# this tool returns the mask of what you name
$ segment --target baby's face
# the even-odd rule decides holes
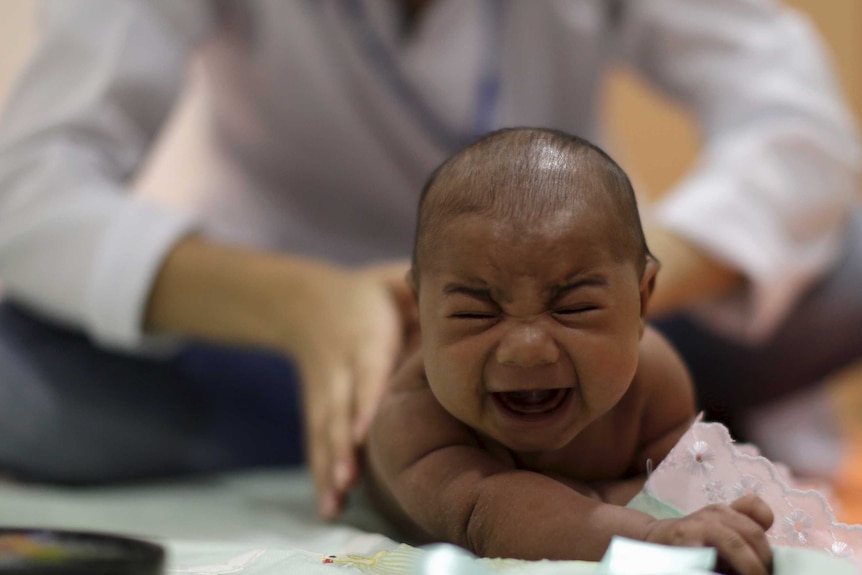
[[[582,429],[615,406],[630,385],[636,371],[642,327],[641,298],[648,282],[639,277],[635,262],[614,258],[603,216],[568,212],[540,221],[527,221],[517,225],[480,215],[460,216],[442,227],[433,245],[429,245],[422,263],[418,294],[424,358],[430,387],[444,408],[464,423],[517,452],[551,451],[567,445]]]

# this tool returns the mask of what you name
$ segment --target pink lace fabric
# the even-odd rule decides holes
[[[799,488],[786,469],[761,456],[754,446],[734,443],[726,427],[717,423],[705,423],[698,420],[686,433],[662,463],[650,475],[643,490],[645,495],[685,515],[712,503],[730,503],[738,497],[748,494],[756,494],[766,501],[774,512],[775,520],[767,535],[771,544],[824,550],[832,555],[848,559],[855,565],[857,572],[862,573],[862,526],[844,524],[837,521],[825,496],[816,490]]]

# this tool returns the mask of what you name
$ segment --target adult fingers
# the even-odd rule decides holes
[[[309,463],[317,491],[319,514],[325,518],[333,518],[340,511],[343,489],[339,486],[349,483],[356,467],[350,428],[352,412],[351,372],[342,366],[330,366],[326,370],[317,366],[306,373],[305,389]]]
[[[355,376],[352,371],[344,370],[339,370],[334,374],[332,390],[339,398],[334,404],[330,419],[327,428],[332,456],[331,468],[329,471],[337,505],[337,511],[341,510],[344,494],[351,485],[357,474],[356,452],[352,434],[352,425],[354,413]]]
[[[354,354],[353,370],[354,382],[354,404],[353,423],[351,431],[354,443],[358,446],[364,442],[376,409],[386,389],[402,345],[399,313],[387,295],[375,310],[372,327],[367,336],[357,342],[358,348]]]
[[[407,279],[410,268],[409,262],[396,262],[398,263],[376,266],[368,269],[370,273],[382,281],[392,296],[399,311],[403,328],[406,333],[412,332],[418,325],[418,309],[414,292]]]
[[[410,261],[404,260],[389,263],[370,266],[364,269],[371,274],[381,279],[386,283],[395,287],[400,290],[401,286],[408,287],[407,277],[411,266]]]

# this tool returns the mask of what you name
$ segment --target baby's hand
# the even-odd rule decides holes
[[[773,513],[766,503],[758,497],[750,495],[738,499],[729,505],[710,505],[680,519],[655,520],[644,539],[653,543],[680,546],[708,546],[716,548],[721,559],[735,571],[743,575],[766,575],[771,572],[772,555],[765,533],[773,523]]]

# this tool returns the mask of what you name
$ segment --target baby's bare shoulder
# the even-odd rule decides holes
[[[696,412],[695,393],[690,374],[682,359],[673,347],[662,335],[652,328],[647,328],[643,336],[638,369],[633,386],[637,387],[639,396],[636,419],[638,423],[638,455],[634,464],[640,468],[648,458],[655,464],[662,460],[692,422]]]
[[[386,475],[399,472],[429,453],[454,445],[477,445],[475,435],[463,424],[448,413],[437,401],[426,381],[421,355],[417,353],[404,364],[393,377],[392,385],[381,401],[372,426],[368,442],[368,450],[375,465]]]
[[[689,373],[682,359],[669,342],[655,329],[647,327],[641,341],[637,371],[627,392],[608,415],[606,423],[619,431],[632,426],[640,427],[640,421],[651,412],[655,412],[659,402],[671,397],[674,403],[690,404],[694,410],[694,398],[693,387]]]
[[[670,392],[674,394],[681,393],[693,402],[693,387],[690,374],[681,356],[666,338],[653,328],[647,327],[641,342],[638,368],[634,383],[645,396],[664,395]]]

